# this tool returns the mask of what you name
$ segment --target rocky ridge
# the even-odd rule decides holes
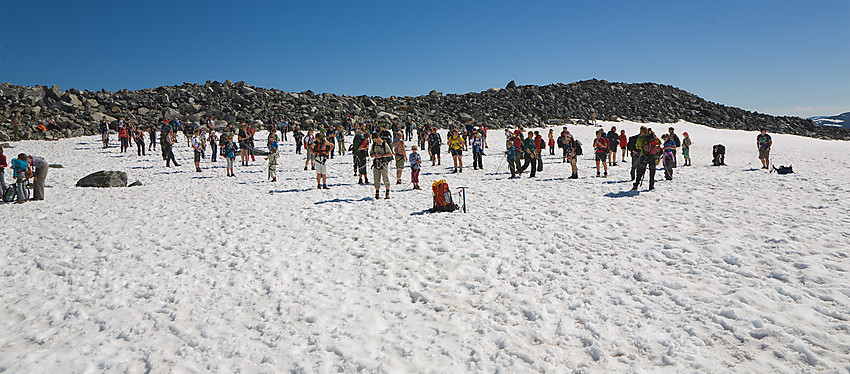
[[[338,125],[349,118],[393,119],[446,126],[470,121],[493,128],[521,125],[528,127],[546,124],[587,123],[594,112],[600,120],[626,119],[631,121],[672,123],[680,119],[717,128],[755,130],[763,127],[772,132],[831,139],[850,139],[850,129],[820,127],[811,120],[794,117],[776,117],[717,104],[672,86],[652,83],[631,84],[592,80],[563,84],[517,86],[512,80],[504,89],[493,88],[482,92],[444,95],[436,90],[422,96],[387,97],[316,94],[310,91],[296,93],[251,86],[242,81],[208,81],[203,84],[185,83],[179,86],[167,86],[132,91],[124,89],[116,92],[69,89],[64,92],[56,85],[28,87],[0,83],[0,141],[94,135],[103,117],[112,122],[122,116],[143,126],[173,118],[195,122],[204,121],[212,116],[218,124],[241,121],[266,121],[272,116],[309,128],[324,124]],[[55,125],[45,123],[51,115],[55,117]],[[46,132],[36,127],[40,124],[45,124]]]

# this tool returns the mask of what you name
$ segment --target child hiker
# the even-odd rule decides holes
[[[420,190],[419,183],[419,175],[421,168],[421,158],[417,151],[418,147],[414,144],[411,148],[411,152],[409,156],[409,160],[411,171],[411,182],[414,184],[413,189]]]
[[[277,151],[277,147],[273,147],[269,149],[269,154],[266,158],[268,161],[268,177],[271,182],[276,182],[276,169],[278,162],[279,155]]]

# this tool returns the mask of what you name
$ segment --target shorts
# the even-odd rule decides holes
[[[400,170],[404,168],[405,163],[405,159],[402,157],[396,157],[396,161],[395,159],[396,165],[396,169]]]
[[[606,162],[607,160],[607,153],[595,153],[595,160],[598,161]]]
[[[440,148],[442,148],[438,145],[436,146],[430,147],[429,149],[432,154],[439,154],[440,152]]]
[[[462,156],[462,149],[456,149],[452,148],[451,150],[450,148],[450,152],[452,156]]]
[[[201,152],[194,150],[194,162],[200,162],[201,158]]]
[[[759,154],[758,158],[761,159],[768,159],[769,157],[769,155],[770,149],[759,149]]]
[[[324,163],[318,163],[318,161],[315,165],[317,174],[322,174],[326,175],[327,173],[327,165]]]

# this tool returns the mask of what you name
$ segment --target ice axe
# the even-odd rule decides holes
[[[462,196],[463,205],[462,206],[463,212],[465,213],[467,212],[465,198],[466,191],[467,187],[466,186],[462,186],[457,188],[460,190],[461,190]]]

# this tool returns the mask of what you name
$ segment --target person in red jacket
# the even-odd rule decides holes
[[[3,152],[3,148],[1,146],[0,149],[0,194],[5,193],[6,187],[7,187],[5,181],[5,169],[8,165],[7,164],[7,160]]]
[[[540,134],[539,131],[534,131],[535,136],[534,140],[537,163],[537,171],[543,171],[543,164],[541,154],[541,150],[545,148],[545,141]]]
[[[619,145],[622,151],[622,162],[626,162],[626,157],[628,138],[626,135],[625,130],[621,130],[620,134],[620,138]]]

